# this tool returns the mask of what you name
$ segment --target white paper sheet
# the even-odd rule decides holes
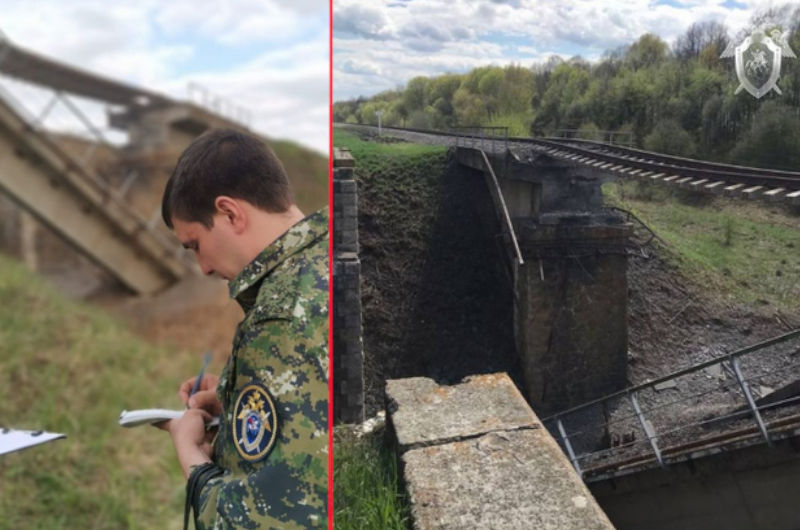
[[[53,433],[42,431],[32,431],[16,430],[3,427],[0,431],[0,454],[4,454],[16,451],[44,443],[58,439],[66,438],[66,435],[58,433]]]

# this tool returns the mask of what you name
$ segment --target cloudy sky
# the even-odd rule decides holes
[[[169,0],[126,0],[110,2],[103,0],[40,0],[32,3],[19,0],[0,0],[0,30],[17,45],[70,64],[176,98],[187,99],[189,82],[199,83],[215,96],[247,109],[251,115],[250,128],[271,137],[292,139],[324,153],[328,153],[329,77],[329,0]],[[20,85],[0,78],[0,86],[20,92]],[[42,100],[41,96],[28,101],[34,106]],[[199,91],[195,90],[192,95],[199,99]]]
[[[517,63],[525,66],[544,60],[554,54],[567,58],[577,54],[591,61],[600,58],[604,52],[633,42],[645,32],[652,32],[671,44],[694,22],[714,20],[728,25],[731,36],[742,29],[755,11],[772,3],[766,0],[503,0],[334,0],[334,101],[348,99],[362,95],[367,96],[403,85],[415,75],[431,76],[447,72],[461,73],[480,65]]]

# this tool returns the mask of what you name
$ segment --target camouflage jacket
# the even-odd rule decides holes
[[[213,462],[224,470],[224,474],[207,482],[196,496],[194,507],[199,529],[260,528],[286,529],[324,527],[327,523],[325,506],[328,478],[328,256],[328,209],[324,208],[296,224],[265,249],[232,280],[229,286],[231,296],[239,302],[246,313],[235,334],[232,353],[221,375],[217,393],[224,408],[214,445]],[[269,393],[274,409],[263,394],[248,394],[249,389]]]

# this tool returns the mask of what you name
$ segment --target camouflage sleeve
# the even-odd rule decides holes
[[[232,399],[225,403],[224,417],[216,440],[216,461],[225,471],[224,476],[208,481],[200,493],[195,510],[201,528],[216,529],[241,528],[311,528],[324,526],[326,521],[328,396],[327,365],[327,318],[323,315],[298,315],[295,308],[295,319],[270,319],[251,326],[238,349],[232,368],[235,372]],[[239,398],[255,385],[264,387],[271,396],[276,412],[275,442],[265,457],[257,458],[272,433],[268,425],[252,455],[244,446],[248,436],[242,414],[252,414]]]

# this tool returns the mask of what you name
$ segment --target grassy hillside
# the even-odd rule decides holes
[[[604,194],[607,201],[632,211],[662,238],[666,241],[669,247],[668,257],[684,275],[701,285],[707,295],[720,301],[794,313],[798,312],[797,301],[800,296],[800,264],[796,258],[800,245],[800,218],[777,206],[770,207],[764,203],[689,195],[681,191],[623,181],[604,185]]]
[[[42,429],[69,434],[67,439],[0,457],[0,529],[52,529],[181,528],[185,485],[167,434],[150,427],[123,429],[116,424],[120,410],[150,407],[180,408],[175,390],[182,379],[198,369],[199,361],[193,354],[154,347],[133,336],[123,325],[99,310],[62,298],[48,285],[16,263],[0,255],[0,425],[24,429]]]
[[[284,140],[269,140],[270,145],[283,164],[290,178],[298,206],[304,213],[308,214],[328,204],[328,181],[329,165],[327,156],[301,146],[293,142]]]

